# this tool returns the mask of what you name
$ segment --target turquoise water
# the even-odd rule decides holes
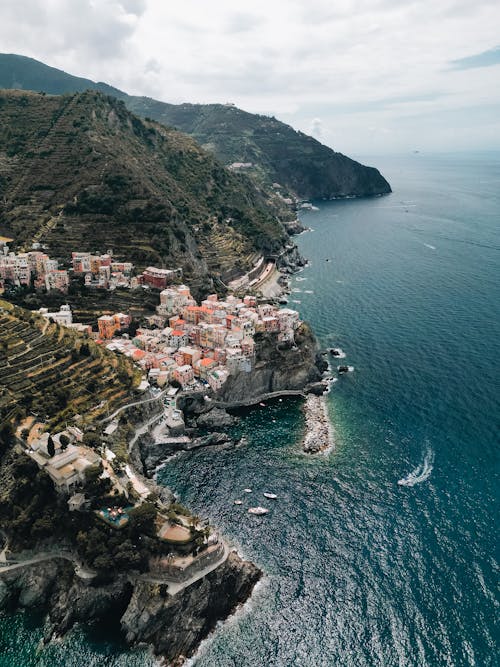
[[[319,203],[320,210],[303,213],[303,220],[314,229],[297,240],[310,265],[293,280],[292,305],[312,324],[323,346],[341,345],[355,371],[339,378],[328,398],[337,441],[335,452],[317,457],[304,456],[297,445],[303,426],[298,402],[281,402],[248,411],[240,427],[249,443],[237,449],[183,454],[172,460],[160,475],[197,512],[210,518],[244,555],[258,563],[267,573],[249,604],[206,642],[193,662],[198,667],[331,667],[498,666],[498,472],[500,320],[500,155],[412,157],[373,159],[392,185],[394,194],[380,199]],[[32,658],[39,635],[22,614],[3,620],[3,643],[15,639],[21,659],[0,665],[75,665],[86,664],[126,666],[151,664],[145,652],[130,654],[98,637],[75,633],[67,642],[42,652],[41,662]],[[265,504],[272,511],[263,517],[247,515],[248,504]],[[277,502],[264,499],[264,490],[278,494]],[[232,502],[240,496],[246,503],[239,508]]]

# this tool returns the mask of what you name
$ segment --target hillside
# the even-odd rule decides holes
[[[152,118],[166,125],[173,126],[192,136],[207,149],[212,151],[224,163],[251,162],[254,166],[248,173],[268,185],[277,181],[285,190],[307,199],[349,196],[367,196],[391,192],[390,186],[377,169],[365,166],[337,152],[274,118],[248,113],[230,105],[210,104],[206,105],[194,104],[173,105],[148,98],[131,96],[108,85],[73,76],[32,59],[8,54],[0,54],[0,87],[44,91],[54,95],[91,88],[113,95],[123,100],[128,108],[139,116]]]
[[[58,96],[19,91],[0,91],[0,230],[15,239],[17,246],[30,246],[33,240],[47,244],[52,255],[67,256],[73,250],[114,250],[115,254],[143,266],[148,264],[182,266],[187,276],[201,279],[208,274],[217,274],[226,279],[236,268],[247,269],[258,254],[278,251],[288,238],[276,216],[277,211],[247,177],[230,172],[186,135],[151,121],[142,121],[127,110],[121,101],[94,91]]]
[[[106,410],[118,405],[126,399],[132,384],[138,380],[137,372],[128,360],[117,357],[70,330],[59,326],[39,316],[0,300],[0,424],[12,420],[17,422],[31,414],[38,414],[43,421],[47,415],[52,426],[63,425],[65,421],[76,414],[87,414],[95,419]]]
[[[146,98],[129,98],[126,102],[127,106],[139,115],[153,118],[164,124],[173,126],[195,138],[205,149],[213,151],[222,162],[229,164],[236,162],[251,163],[255,166],[245,172],[268,184],[276,182],[283,186],[285,190],[305,199],[327,199],[350,196],[370,196],[390,192],[390,186],[377,169],[365,166],[329,148],[311,137],[272,117],[249,113],[230,105],[211,104],[205,105],[192,104],[172,105]]]

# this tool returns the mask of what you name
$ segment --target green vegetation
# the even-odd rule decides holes
[[[37,415],[52,430],[62,427],[66,420],[77,414],[85,414],[89,418],[96,418],[125,401],[131,388],[139,381],[139,373],[127,359],[115,355],[84,339],[77,333],[55,324],[30,312],[0,300],[0,422],[18,422],[29,414]]]
[[[25,89],[57,94],[95,89],[116,97],[124,101],[128,109],[139,116],[172,126],[192,136],[203,146],[214,153],[223,163],[250,162],[255,166],[248,173],[256,182],[268,184],[279,182],[286,192],[294,193],[303,198],[329,198],[337,196],[356,195],[364,196],[390,192],[390,186],[376,169],[364,166],[329,148],[312,138],[271,117],[247,113],[231,105],[212,104],[208,105],[190,104],[173,105],[149,98],[131,96],[106,84],[76,77],[29,58],[4,54],[0,58],[0,87]]]
[[[0,525],[9,538],[10,549],[14,552],[26,549],[37,549],[42,551],[54,543],[64,544],[75,551],[88,566],[98,571],[101,578],[112,578],[115,572],[131,570],[147,571],[149,556],[169,554],[175,548],[164,543],[156,534],[160,519],[154,504],[146,502],[128,510],[129,500],[122,496],[109,495],[109,480],[99,480],[100,470],[98,466],[87,472],[87,477],[83,490],[91,503],[91,511],[77,512],[68,512],[66,496],[57,494],[48,475],[23,453],[19,453],[12,448],[0,455]],[[118,531],[115,525],[110,525],[95,513],[92,508],[106,508],[111,506],[126,508],[129,519]],[[203,547],[203,538],[207,532],[192,529],[190,543],[197,539],[196,551]],[[185,548],[180,545],[180,553],[185,553]]]
[[[143,121],[129,113],[122,101],[91,91],[58,97],[18,91],[1,91],[0,96],[0,152],[4,182],[0,207],[0,225],[11,233],[18,245],[29,247],[33,240],[50,244],[51,254],[65,258],[75,249],[88,250],[113,248],[115,254],[134,262],[139,267],[151,264],[183,267],[185,279],[196,278],[201,282],[208,273],[225,278],[238,263],[245,270],[259,254],[275,253],[281,249],[287,238],[284,228],[276,218],[277,208],[270,205],[265,193],[256,188],[248,178],[230,172],[186,135],[153,122]]]

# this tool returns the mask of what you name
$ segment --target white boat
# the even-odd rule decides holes
[[[253,490],[249,488],[245,488],[244,491],[246,493],[251,493],[252,491]]]
[[[258,507],[252,507],[248,509],[248,512],[255,515],[263,515],[268,513],[269,511],[268,509],[260,506],[256,506]]]
[[[242,505],[243,503],[243,501],[241,500],[235,500],[234,503],[236,505]]]
[[[269,499],[277,499],[277,495],[272,493],[265,492],[263,493],[264,497],[265,497]]]

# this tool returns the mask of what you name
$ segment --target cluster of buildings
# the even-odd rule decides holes
[[[77,276],[84,275],[85,286],[112,290],[119,287],[134,288],[139,285],[139,281],[137,277],[133,276],[134,265],[130,262],[114,261],[111,250],[107,254],[97,255],[86,252],[72,252],[72,262],[73,274]]]
[[[51,436],[48,432],[44,433],[32,443],[27,453],[37,464],[40,468],[44,468],[54,483],[56,490],[68,494],[73,492],[84,483],[86,470],[100,462],[101,458],[96,452],[82,444],[83,433],[77,427],[69,427],[66,431]],[[64,445],[60,439],[64,435],[68,444]],[[53,452],[50,451],[50,442],[52,442]]]
[[[72,252],[70,273],[74,276],[83,277],[85,286],[110,290],[118,288],[136,288],[142,286],[161,290],[164,289],[182,275],[182,269],[167,269],[149,266],[140,275],[135,275],[134,266],[131,262],[119,261],[114,258],[111,250],[104,254],[93,254],[89,252]],[[15,253],[9,250],[8,242],[13,240],[0,236],[0,292],[4,289],[5,283],[9,282],[16,286],[29,286],[33,284],[35,288],[55,289],[67,294],[70,282],[69,272],[65,269],[60,269],[58,261],[50,258],[47,254],[39,249],[39,244],[34,244],[34,249],[28,252]]]
[[[4,290],[6,281],[16,286],[30,286],[33,280],[34,288],[44,288],[48,290],[58,290],[66,294],[69,287],[69,277],[67,271],[59,268],[58,261],[50,258],[47,254],[39,250],[17,253],[9,251],[9,246],[4,242],[0,242],[0,290]]]
[[[186,285],[171,286],[161,291],[156,315],[149,319],[158,328],[152,329],[139,328],[133,338],[122,337],[113,339],[106,347],[130,357],[148,373],[149,379],[161,386],[175,380],[184,390],[200,381],[216,391],[221,388],[229,375],[253,370],[255,356],[255,335],[259,333],[275,333],[278,341],[293,343],[295,331],[301,323],[298,312],[290,309],[280,309],[271,304],[257,305],[256,298],[250,294],[241,299],[231,295],[222,300],[215,294],[209,296],[198,306]]]
[[[98,331],[93,333],[91,325],[73,322],[73,316],[70,305],[65,304],[60,307],[59,311],[51,312],[45,307],[39,309],[37,313],[48,319],[66,327],[71,328],[97,339],[111,339],[117,332],[121,332],[125,330],[130,326],[132,319],[131,315],[122,313],[116,313],[112,315],[104,315],[98,318],[97,322],[98,326]]]

